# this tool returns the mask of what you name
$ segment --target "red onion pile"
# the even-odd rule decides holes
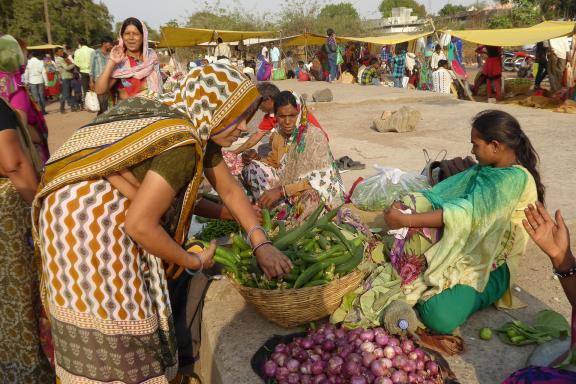
[[[264,363],[264,373],[267,378],[276,379],[279,384],[392,384],[403,383],[432,384],[441,383],[438,364],[408,338],[400,339],[388,334],[383,328],[346,330],[325,323],[319,329],[310,331],[306,337],[296,339],[290,344],[277,344],[269,360]]]

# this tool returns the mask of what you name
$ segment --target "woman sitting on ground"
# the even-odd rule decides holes
[[[272,150],[267,158],[260,160],[252,154],[252,159],[245,167],[242,174],[245,186],[262,207],[273,208],[285,203],[280,210],[280,217],[287,216],[295,222],[303,220],[323,201],[331,209],[343,204],[343,188],[340,176],[329,146],[327,134],[308,110],[305,103],[299,95],[289,91],[283,91],[275,98],[274,107],[279,129],[271,137]]]
[[[100,95],[105,94],[111,89],[116,86],[121,101],[145,91],[161,93],[162,89],[162,79],[159,67],[158,58],[154,50],[148,47],[148,32],[146,26],[139,19],[130,17],[123,22],[120,33],[119,44],[112,49],[107,63],[102,73],[96,82],[95,89],[96,93]]]
[[[524,252],[529,237],[522,225],[523,211],[532,201],[544,202],[544,188],[537,170],[538,156],[528,138],[515,118],[503,111],[490,110],[479,113],[474,119],[471,132],[472,150],[479,164],[446,179],[429,190],[411,194],[385,211],[384,217],[389,229],[407,228],[406,237],[395,240],[390,251],[390,262],[402,281],[398,288],[399,297],[416,306],[423,322],[429,329],[442,334],[450,334],[474,313],[493,304],[510,308],[518,306],[510,292],[520,258]],[[363,306],[359,319],[352,315],[345,321],[358,322],[364,319],[376,319],[389,302],[379,302],[378,305]],[[368,290],[371,294],[381,288],[375,284]]]

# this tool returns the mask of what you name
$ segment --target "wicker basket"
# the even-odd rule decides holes
[[[297,289],[273,290],[245,287],[231,279],[232,283],[248,303],[252,304],[265,318],[285,328],[290,328],[323,318],[333,313],[339,306],[344,295],[358,287],[366,275],[364,271],[357,269],[352,272],[323,286],[310,287]]]

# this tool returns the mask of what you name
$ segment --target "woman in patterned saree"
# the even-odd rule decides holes
[[[306,105],[300,96],[290,91],[283,91],[275,99],[275,111],[279,130],[272,135],[271,140],[272,150],[269,156],[261,161],[254,159],[244,168],[242,176],[245,186],[258,201],[259,205],[266,208],[279,207],[279,218],[285,218],[295,223],[304,219],[323,201],[329,209],[342,205],[344,195],[342,182],[328,143],[328,136],[308,110]]]
[[[43,275],[43,300],[51,319],[56,359],[56,374],[62,383],[96,383],[105,382],[134,383],[166,383],[174,377],[178,369],[177,348],[166,280],[180,275],[184,268],[200,270],[213,264],[214,243],[201,253],[188,253],[181,247],[187,233],[198,188],[204,174],[215,188],[232,214],[248,232],[259,264],[268,276],[287,274],[291,268],[290,261],[267,241],[265,234],[257,224],[257,217],[242,189],[236,183],[222,160],[220,146],[229,146],[239,137],[259,103],[257,90],[250,80],[234,69],[221,63],[192,69],[174,94],[139,96],[126,100],[78,130],[51,158],[47,165],[33,211],[35,235],[42,255]]]

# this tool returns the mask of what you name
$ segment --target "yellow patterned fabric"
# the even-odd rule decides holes
[[[109,183],[106,177],[176,148],[194,146],[196,153],[196,172],[181,193],[182,197],[173,238],[180,244],[184,242],[203,172],[202,161],[209,138],[223,132],[240,118],[250,118],[258,102],[258,94],[253,84],[235,69],[220,64],[202,67],[189,73],[176,94],[130,98],[100,116],[90,124],[79,129],[48,161],[33,208],[34,236],[42,258],[42,297],[51,321],[55,353],[56,373],[61,383],[168,383],[176,375],[178,366],[177,347],[167,286],[167,280],[177,266],[165,266],[159,258],[149,254],[128,236],[124,223],[131,202]]]

